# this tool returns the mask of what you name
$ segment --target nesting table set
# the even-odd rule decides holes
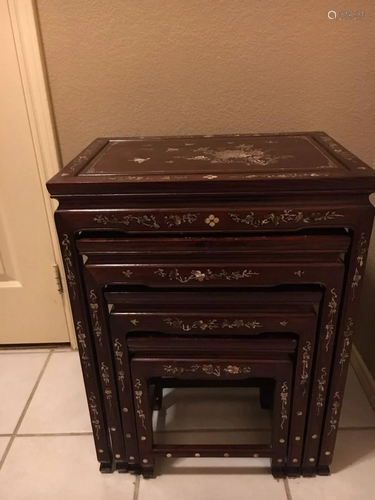
[[[373,217],[369,194],[375,191],[375,172],[322,131],[306,133],[97,139],[48,183],[48,191],[60,202],[55,217],[70,298],[97,455],[101,472],[128,471],[152,478],[157,457],[270,457],[274,477],[326,475],[333,457]],[[229,444],[156,444],[151,416],[162,407],[165,387],[259,387],[261,406],[272,411],[272,443],[245,443]]]

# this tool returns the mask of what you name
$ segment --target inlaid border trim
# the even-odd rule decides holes
[[[181,283],[186,283],[190,281],[196,281],[200,282],[223,279],[228,281],[237,280],[248,278],[255,276],[259,276],[260,273],[256,272],[252,270],[247,270],[228,272],[224,269],[219,272],[215,273],[208,269],[204,271],[198,270],[192,270],[189,274],[181,275],[179,269],[175,268],[169,271],[164,270],[163,268],[158,268],[154,273],[154,274],[163,278],[167,278],[171,281],[177,281]]]
[[[71,297],[74,302],[76,298],[76,288],[77,284],[76,277],[73,271],[71,244],[68,234],[64,233],[63,238],[61,242],[63,260],[65,264],[66,274],[67,283],[71,290]]]

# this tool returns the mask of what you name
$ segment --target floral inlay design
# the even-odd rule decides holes
[[[92,317],[93,323],[93,329],[96,336],[98,340],[100,345],[102,345],[102,328],[99,319],[99,312],[98,299],[96,294],[95,293],[94,289],[92,289],[89,294],[90,302],[90,309]]]
[[[123,353],[122,348],[123,347],[119,339],[120,338],[116,338],[114,343],[115,353],[115,357],[120,366],[122,366]]]
[[[108,372],[108,367],[103,361],[101,364],[101,372],[102,378],[106,385],[108,385],[110,381],[110,380]]]
[[[97,214],[93,219],[97,224],[108,225],[123,225],[128,226],[133,223],[150,228],[159,229],[160,225],[158,224],[154,215],[142,215],[138,216],[134,215],[127,215],[120,218],[114,215],[109,216],[105,216],[101,214]]]
[[[342,350],[340,354],[340,376],[342,375],[344,371],[345,365],[349,357],[349,354],[347,349],[350,347],[351,339],[352,336],[354,332],[353,329],[354,323],[352,319],[353,318],[348,318],[345,328],[344,333],[344,337]]]
[[[175,268],[171,270],[165,270],[160,268],[155,271],[155,274],[163,278],[167,278],[171,281],[178,281],[182,283],[186,283],[190,281],[196,281],[201,282],[213,280],[219,280],[221,279],[229,281],[242,279],[246,278],[250,278],[254,276],[259,276],[259,273],[251,270],[236,271],[230,272],[225,271],[224,269],[220,271],[215,273],[208,269],[204,273],[200,270],[193,270],[188,274],[184,276],[180,274],[179,270]]]
[[[142,426],[146,431],[147,429],[145,425],[146,416],[143,409],[142,404],[142,399],[143,395],[142,386],[140,379],[137,378],[135,384],[134,383],[135,390],[136,408],[137,414],[139,418],[141,421]]]
[[[205,219],[205,223],[209,225],[210,227],[214,227],[215,225],[219,223],[220,219],[212,214]]]
[[[195,176],[199,179],[227,178],[234,179],[274,179],[305,178],[314,178],[329,177],[329,173],[323,173],[289,172],[282,174],[259,174],[261,173],[247,175],[241,174],[222,174],[214,176],[212,175],[207,175],[203,176],[197,175]],[[190,178],[186,175],[158,175],[143,176],[119,175],[105,177],[109,180],[114,181],[153,181],[153,182],[161,180],[165,181],[182,180]],[[173,164],[176,160],[166,160],[165,163]],[[320,168],[334,168],[327,166],[323,166]],[[69,174],[63,173],[60,175],[67,175]],[[356,167],[359,168],[365,169],[365,167]]]
[[[280,426],[282,430],[284,427],[284,423],[287,421],[288,417],[287,407],[288,403],[288,387],[287,382],[284,382],[281,389],[281,395],[280,393],[281,401],[281,424]]]
[[[328,211],[325,213],[316,212],[306,215],[301,211],[293,212],[290,208],[280,213],[272,213],[266,214],[261,218],[257,218],[253,212],[251,212],[245,216],[233,213],[229,213],[229,215],[233,221],[251,226],[257,228],[268,225],[272,225],[276,227],[282,224],[286,224],[291,223],[296,224],[300,222],[307,224],[324,221],[333,220],[344,217],[344,215],[332,211]]]
[[[125,181],[123,182],[132,181],[156,181],[160,180],[164,181],[177,180],[181,180],[189,178],[185,175],[156,175],[142,176],[120,175],[112,176],[105,177],[109,180],[114,181]],[[173,159],[165,162],[168,163],[174,163]]]
[[[295,272],[294,271],[294,275],[298,276],[299,278],[303,278],[302,277],[305,273],[305,271],[299,270]]]
[[[73,302],[76,298],[76,279],[75,275],[73,271],[72,254],[71,249],[71,243],[68,234],[63,234],[63,239],[61,243],[63,249],[62,251],[62,255],[65,266],[66,273],[66,277],[68,285],[71,289],[71,295]]]
[[[308,376],[310,358],[311,346],[311,342],[309,341],[308,340],[303,348],[302,365],[302,371],[300,384],[303,386],[303,395],[305,395],[307,391],[306,390],[306,386],[308,381],[309,375]]]
[[[330,175],[326,173],[308,173],[304,172],[298,173],[289,172],[284,174],[253,174],[244,176],[238,175],[233,175],[229,177],[236,178],[253,179],[257,178],[274,179],[278,179],[301,178],[312,178],[327,177]]]
[[[120,381],[122,393],[125,389],[125,374],[122,368],[123,366],[123,353],[124,355],[122,348],[123,347],[119,339],[117,337],[114,342],[115,358],[118,365],[117,375],[118,381]]]
[[[367,241],[363,232],[358,243],[357,263],[352,280],[351,286],[352,290],[352,301],[354,301],[356,295],[356,291],[359,285],[359,283],[362,278],[362,274],[361,268],[363,267],[365,258],[367,251]]]
[[[331,410],[330,425],[330,429],[328,433],[329,436],[331,433],[337,429],[339,409],[341,405],[340,400],[340,393],[336,392],[333,399],[333,402]]]
[[[109,370],[107,365],[103,362],[101,362],[100,369],[100,374],[101,372],[102,379],[105,385],[106,386],[104,391],[105,395],[110,407],[112,407],[112,390],[108,387],[110,382],[110,379],[108,371]]]
[[[90,367],[90,359],[87,353],[86,335],[83,328],[82,323],[81,321],[77,321],[75,329],[76,329],[76,333],[79,345],[80,345],[80,355],[85,371],[87,378],[89,378],[89,374],[88,370]]]
[[[130,320],[130,322],[135,326],[137,326],[139,323],[140,322],[136,319]]]
[[[320,414],[320,411],[323,406],[324,401],[324,397],[323,395],[325,390],[325,386],[327,381],[327,371],[325,367],[324,366],[321,370],[321,375],[319,379],[318,380],[318,394],[316,403],[317,409],[317,416],[321,415]]]
[[[197,320],[190,324],[188,323],[184,323],[182,319],[176,318],[165,318],[164,322],[171,327],[185,331],[190,331],[195,329],[206,330],[211,330],[219,328],[224,329],[246,328],[251,329],[262,328],[262,326],[259,322],[255,320],[250,322],[247,322],[241,319],[237,319],[232,321],[224,320],[220,322],[216,319],[202,320]]]
[[[124,270],[126,271],[122,271],[122,273],[125,277],[130,278],[132,276],[133,272],[130,270]]]
[[[71,161],[69,169],[73,174],[77,169],[82,167],[82,163],[85,163],[93,157],[95,153],[105,145],[107,141],[104,139],[96,139],[92,144],[83,151],[83,154],[81,154]]]
[[[189,223],[190,224],[195,223],[199,215],[199,212],[198,214],[194,214],[188,213],[189,214],[175,215],[168,215],[164,216],[164,219],[168,227],[179,226],[185,223]]]
[[[99,440],[100,439],[99,434],[101,428],[99,418],[99,414],[98,410],[96,397],[94,393],[92,392],[91,391],[88,398],[89,402],[89,406],[91,414],[91,420],[94,430],[94,434],[97,440]]]
[[[165,372],[171,374],[176,375],[180,375],[184,373],[194,372],[201,371],[208,375],[219,377],[223,374],[227,375],[246,374],[251,373],[251,367],[247,366],[242,367],[234,365],[228,365],[223,368],[219,365],[205,364],[195,364],[188,367],[181,367],[170,365],[164,365],[163,367]]]
[[[201,147],[195,150],[194,153],[198,153],[196,156],[185,158],[189,160],[199,160],[208,161],[212,163],[244,163],[250,165],[265,166],[278,163],[281,160],[294,157],[291,155],[274,155],[269,151],[265,151],[261,149],[256,149],[252,144],[240,144],[230,149],[226,149],[222,148],[218,150],[214,150],[208,147]]]
[[[325,340],[327,341],[326,344],[326,352],[328,352],[330,343],[333,335],[334,333],[334,318],[336,314],[337,310],[337,305],[336,298],[337,300],[337,295],[335,291],[335,288],[332,288],[330,292],[331,292],[331,298],[328,304],[329,311],[328,316],[329,320],[327,324],[325,325],[326,333]]]
[[[354,155],[353,155],[348,151],[343,149],[332,139],[331,138],[324,135],[319,136],[333,151],[347,160],[355,162],[356,161]]]

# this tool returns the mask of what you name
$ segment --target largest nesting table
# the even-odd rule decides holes
[[[251,247],[251,237],[263,237],[265,248],[273,246],[277,235],[286,237],[291,278],[285,279],[285,269],[272,267],[272,281],[267,274],[267,251],[264,260],[264,277],[256,275],[256,288],[285,286],[295,290],[324,285],[320,271],[316,275],[316,283],[305,275],[303,263],[314,264],[314,250],[304,253],[303,236],[321,239],[319,252],[332,235],[343,234],[350,241],[348,251],[342,254],[344,280],[328,302],[331,315],[321,315],[318,330],[321,340],[329,339],[332,350],[325,366],[319,353],[312,354],[312,363],[320,368],[314,379],[321,391],[320,411],[324,418],[317,441],[317,457],[302,474],[328,474],[333,455],[368,248],[374,213],[368,197],[375,189],[375,175],[372,169],[322,131],[305,133],[168,137],[98,138],[48,182],[49,193],[60,202],[55,217],[65,270],[98,459],[102,472],[135,470],[127,453],[124,423],[115,379],[114,353],[109,350],[109,342],[101,340],[109,324],[104,298],[86,292],[85,256],[79,250],[79,239],[102,238],[105,251],[97,258],[105,267],[114,240],[124,240],[130,249],[147,240],[147,262],[164,247],[166,252],[184,242],[184,266],[192,269],[189,275],[184,274],[177,259],[165,286],[198,285],[203,282],[211,288],[223,287],[223,282],[233,281],[225,293],[229,293],[240,277],[229,269],[230,255],[220,261],[224,252],[217,251],[228,237],[243,250],[244,242]],[[197,254],[209,237],[214,272],[206,268],[204,273],[196,266]],[[160,264],[159,275],[165,272],[159,258],[155,263]],[[103,371],[102,359],[108,360]]]

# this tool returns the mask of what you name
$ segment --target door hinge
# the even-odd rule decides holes
[[[53,265],[57,289],[59,293],[63,293],[63,288],[62,283],[60,270],[58,265],[56,264],[54,265]]]

